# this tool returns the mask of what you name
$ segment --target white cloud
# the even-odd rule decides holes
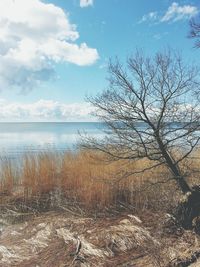
[[[93,5],[93,0],[80,0],[80,7],[83,7],[81,8],[86,7]]]
[[[154,39],[159,40],[162,38],[161,34],[154,34],[153,37]]]
[[[189,19],[194,16],[198,13],[198,9],[196,6],[190,5],[180,5],[176,2],[173,2],[168,8],[164,15],[158,14],[158,12],[151,12],[143,16],[139,23],[148,22],[146,21],[153,22],[167,22],[171,21],[173,22],[186,19]]]
[[[158,17],[158,16],[157,12],[151,12],[143,16],[141,20],[138,22],[141,23],[148,21],[153,21],[157,19]]]
[[[189,5],[185,5],[181,6],[177,3],[175,2],[174,1],[168,9],[164,16],[161,18],[161,22],[173,21],[177,21],[179,20],[191,18],[191,17],[196,15],[198,12],[198,10],[196,6]]]
[[[3,99],[0,99],[0,121],[92,121],[93,117],[89,114],[95,109],[88,103],[77,103],[67,104],[56,101],[50,100],[40,100],[36,102],[27,104],[14,102],[9,102]]]
[[[75,25],[70,23],[69,19],[69,15],[65,13],[61,8],[52,4],[47,4],[40,1],[42,0],[1,0],[0,3],[0,86],[5,87],[18,86],[24,89],[30,88],[36,85],[42,81],[51,79],[54,75],[54,63],[67,62],[81,66],[93,64],[98,58],[98,53],[96,49],[88,47],[85,42],[79,45],[74,42],[80,37]]]

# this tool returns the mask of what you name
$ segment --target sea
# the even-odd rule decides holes
[[[35,153],[49,151],[62,151],[62,152],[70,150],[71,151],[76,150],[80,141],[80,136],[85,134],[95,138],[99,138],[103,137],[103,133],[102,129],[105,127],[103,123],[93,122],[28,122],[20,123],[0,123],[0,157],[15,158],[26,153]]]
[[[106,129],[105,124],[100,122],[22,122],[13,123],[0,123],[0,158],[4,157],[9,158],[16,158],[27,153],[36,153],[48,151],[55,152],[76,151],[80,142],[81,136],[85,135],[99,139],[103,138],[105,136],[105,132],[102,131]],[[138,124],[139,129],[144,127],[144,131],[146,128],[146,126],[142,124]],[[170,124],[169,128],[170,127],[177,127],[178,124]]]

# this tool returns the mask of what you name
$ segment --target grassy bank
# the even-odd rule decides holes
[[[164,166],[141,173],[133,174],[124,179],[124,174],[133,173],[145,167],[150,167],[152,163],[146,159],[133,162],[128,162],[118,161],[110,163],[106,163],[102,154],[86,151],[80,151],[76,153],[69,152],[63,153],[46,152],[35,155],[31,154],[27,154],[15,161],[4,158],[1,159],[0,177],[1,181],[0,188],[0,198],[1,204],[22,203],[43,209],[66,205],[77,206],[84,210],[90,211],[93,210],[103,210],[114,207],[125,206],[133,208],[137,212],[145,209],[160,210],[166,210],[176,202],[179,192],[168,171]],[[187,161],[191,169],[198,169],[200,164],[199,151],[195,157]],[[193,182],[200,178],[198,172],[187,178]]]

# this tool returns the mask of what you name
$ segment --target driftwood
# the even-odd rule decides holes
[[[79,254],[81,250],[82,246],[82,245],[81,241],[79,237],[77,237],[77,241],[76,248],[75,252],[71,253],[70,256],[74,256],[74,257],[70,266],[72,267],[75,261],[79,261],[83,263],[85,262],[85,261],[84,257],[80,256]]]

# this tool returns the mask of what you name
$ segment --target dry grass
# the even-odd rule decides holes
[[[136,162],[129,162],[126,164],[122,161],[113,162],[107,165],[103,160],[103,155],[98,154],[98,161],[96,158],[97,155],[93,152],[85,151],[80,151],[76,153],[69,152],[67,153],[55,153],[51,152],[34,155],[29,154],[25,155],[15,163],[7,159],[1,160],[1,172],[0,197],[1,203],[7,202],[19,199],[25,202],[38,201],[42,199],[48,202],[48,204],[53,205],[64,200],[74,204],[89,210],[93,209],[98,210],[121,205],[130,206],[136,210],[151,209],[166,209],[176,201],[177,195],[176,185],[173,181],[166,183],[163,182],[170,177],[166,168],[161,167],[139,174],[134,174],[125,179],[118,179],[126,172],[133,172],[139,169],[150,166],[151,163],[147,160],[140,160]],[[198,169],[199,163],[198,153],[195,159],[191,160],[191,168]],[[199,173],[193,176],[193,181],[199,178]]]

